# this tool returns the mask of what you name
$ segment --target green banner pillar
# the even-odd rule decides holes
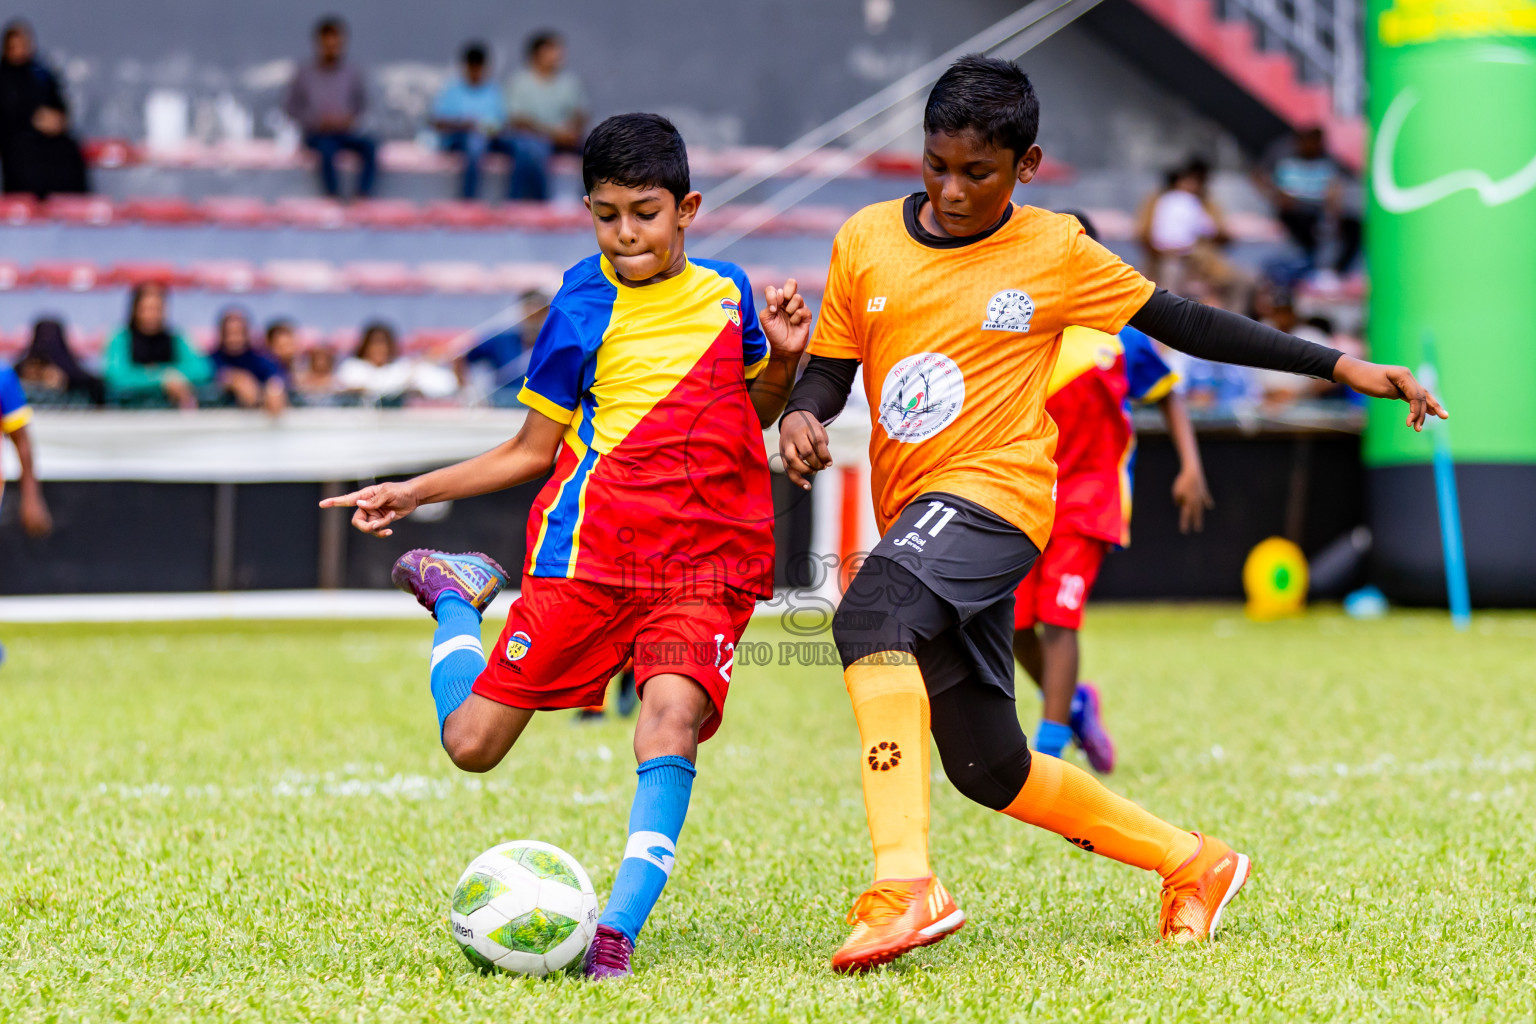
[[[1448,407],[1473,600],[1481,605],[1536,605],[1536,0],[1369,0],[1365,25],[1371,133],[1367,177],[1367,252],[1372,283],[1368,330],[1373,360],[1421,367],[1426,332],[1436,348],[1440,394]],[[1401,404],[1372,402],[1364,446],[1379,582],[1391,598],[1414,603],[1445,600],[1429,437],[1404,428]]]

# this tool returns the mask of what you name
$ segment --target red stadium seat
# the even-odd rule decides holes
[[[206,219],[204,210],[187,200],[179,197],[148,197],[125,200],[120,211],[123,218],[148,224],[179,225],[199,223]]]
[[[111,274],[92,262],[79,260],[37,262],[33,267],[31,277],[33,282],[44,287],[81,291],[89,291],[97,288],[110,286],[112,282]]]
[[[439,261],[422,263],[418,268],[418,274],[425,288],[444,293],[455,294],[468,294],[494,292],[498,286],[495,276],[491,270],[483,264],[467,261]]]
[[[30,269],[11,261],[2,261],[0,265],[0,291],[9,291],[30,283],[32,276]]]
[[[479,202],[454,200],[429,202],[422,213],[427,226],[446,229],[469,230],[486,230],[504,226],[504,222],[493,208]]]
[[[419,276],[404,263],[393,261],[360,261],[346,265],[341,272],[344,285],[362,292],[388,294],[396,294],[422,291],[425,287]]]
[[[334,264],[322,260],[302,259],[268,261],[263,268],[265,276],[272,286],[281,290],[316,293],[336,292],[344,290],[344,283],[341,272]]]
[[[7,194],[0,197],[0,221],[12,226],[21,226],[39,218],[42,214],[39,204],[32,196],[24,194]]]
[[[227,227],[267,227],[277,223],[276,215],[267,202],[261,198],[234,196],[206,197],[201,204],[204,215],[210,222]]]
[[[345,214],[348,224],[366,227],[394,229],[417,229],[429,226],[424,210],[414,202],[395,199],[360,200],[346,208]]]
[[[522,294],[532,291],[543,291],[552,294],[559,288],[564,273],[558,265],[539,263],[506,263],[497,265],[492,272],[497,286],[496,290],[513,294]]]
[[[336,200],[318,197],[287,197],[276,200],[273,207],[274,214],[280,222],[297,227],[331,229],[343,226],[347,220],[345,207]]]
[[[213,292],[246,293],[264,288],[267,283],[254,264],[241,260],[210,260],[191,263],[189,270],[195,286]]]
[[[100,196],[59,194],[49,197],[42,206],[50,218],[68,224],[99,226],[110,224],[117,218],[112,200]]]
[[[69,343],[76,355],[90,361],[99,359],[104,350],[108,335],[107,331],[98,328],[87,330],[69,330]]]
[[[453,328],[430,328],[416,330],[407,335],[402,342],[402,353],[416,357],[439,361],[455,358],[463,353],[455,350],[456,344],[465,332],[461,329]]]
[[[194,283],[194,277],[189,271],[167,262],[151,261],[126,261],[117,263],[111,270],[110,279],[115,283],[132,287],[151,282],[160,283],[173,288]]]
[[[86,140],[81,144],[82,152],[87,162],[94,167],[105,168],[115,168],[138,162],[142,153],[129,140],[112,138],[96,138]]]
[[[914,153],[898,151],[882,151],[867,157],[863,164],[871,173],[884,176],[920,177],[922,172],[921,157]]]

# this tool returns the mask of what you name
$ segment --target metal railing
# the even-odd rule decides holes
[[[1334,113],[1351,118],[1362,114],[1365,97],[1362,47],[1363,33],[1363,6],[1360,0],[1218,0],[1218,14],[1226,20],[1246,19],[1256,32],[1256,43],[1264,50],[1289,53],[1296,62],[1302,81],[1325,85],[1331,89]]]

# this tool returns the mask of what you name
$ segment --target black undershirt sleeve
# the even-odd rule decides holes
[[[844,409],[859,367],[859,360],[850,358],[833,358],[812,355],[793,389],[780,422],[792,412],[807,411],[823,424],[830,422]]]
[[[1158,288],[1141,309],[1129,319],[1130,325],[1170,347],[1202,359],[1300,374],[1332,381],[1335,366],[1342,353],[1334,349],[1301,340],[1242,316],[1169,293],[1166,289]]]

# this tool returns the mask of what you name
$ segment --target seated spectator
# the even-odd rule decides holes
[[[128,324],[108,340],[103,357],[103,370],[108,400],[122,404],[156,404],[166,401],[182,408],[197,408],[199,387],[212,380],[212,368],[208,359],[193,348],[182,335],[168,328],[166,321],[167,290],[163,284],[148,281],[132,291]]]
[[[1354,260],[1361,247],[1361,222],[1358,212],[1347,209],[1345,191],[1348,180],[1342,167],[1327,153],[1324,131],[1314,126],[1282,139],[1271,145],[1254,180],[1275,205],[1278,218],[1304,254],[1309,269],[1317,269],[1324,229],[1330,224],[1338,237],[1332,261],[1324,269],[1336,281]]]
[[[0,57],[0,189],[7,193],[31,193],[42,199],[53,193],[83,193],[89,191],[85,160],[78,143],[69,133],[68,107],[55,74],[36,58],[34,36],[28,23],[15,19],[4,26]]]
[[[482,43],[470,43],[461,54],[462,75],[447,85],[435,100],[432,111],[432,127],[438,132],[443,149],[464,155],[460,194],[464,200],[477,199],[481,160],[488,152],[497,152],[516,158],[514,141],[505,133],[507,118],[500,91],[489,77],[487,50]],[[509,180],[509,190],[515,177]]]
[[[323,345],[317,345],[305,353],[302,367],[298,369],[294,378],[295,392],[304,405],[336,405],[336,397],[339,391],[339,384],[336,377],[336,358],[333,350]]]
[[[249,316],[244,310],[232,306],[221,313],[218,324],[218,340],[211,356],[216,381],[227,397],[243,408],[262,408],[275,416],[288,406],[287,385],[279,365],[252,346]]]
[[[279,318],[268,323],[265,333],[266,345],[266,354],[277,366],[291,388],[296,377],[299,348],[297,334],[291,321]]]
[[[463,384],[463,397],[471,404],[483,402],[500,407],[514,406],[527,368],[532,339],[536,338],[548,313],[549,297],[542,292],[534,291],[524,295],[521,301],[520,318],[518,322],[485,338],[468,351],[458,363],[459,378]]]
[[[104,385],[101,379],[85,369],[69,347],[62,323],[57,319],[43,318],[36,321],[31,344],[16,365],[16,372],[32,401],[53,404],[69,404],[73,402],[87,402],[93,405],[102,405],[105,399]]]
[[[1208,194],[1210,166],[1196,157],[1172,174],[1169,186],[1153,200],[1148,211],[1142,241],[1157,272],[1153,279],[1173,292],[1182,293],[1190,280],[1198,279],[1222,294],[1229,308],[1242,305],[1244,277],[1227,259],[1223,251],[1230,240],[1225,228],[1222,212]]]
[[[548,163],[554,151],[579,152],[586,118],[586,103],[580,81],[572,72],[563,69],[565,54],[563,40],[552,31],[542,31],[529,38],[526,66],[512,77],[508,87],[506,105],[515,149],[511,198],[541,200],[549,198]]]
[[[448,398],[457,392],[458,380],[450,370],[419,360],[400,358],[394,330],[382,323],[374,322],[364,327],[362,338],[354,355],[342,362],[336,374],[339,389],[370,401],[395,403],[410,395],[419,395],[429,398]]]
[[[1251,370],[1252,374],[1267,411],[1277,411],[1301,401],[1321,397],[1337,386],[1331,382],[1269,370]],[[1316,344],[1333,346],[1332,323],[1325,318],[1317,318],[1304,322],[1298,316],[1292,296],[1286,292],[1276,292],[1270,296],[1267,316],[1261,321],[1276,329]]]
[[[316,57],[314,63],[300,67],[291,82],[284,110],[303,132],[304,144],[318,155],[322,186],[327,197],[340,198],[341,190],[336,160],[341,151],[356,153],[361,164],[355,193],[360,197],[369,197],[373,191],[376,172],[376,146],[374,140],[360,132],[359,123],[366,106],[366,87],[362,72],[345,60],[346,27],[339,17],[325,17],[317,23],[315,30]]]

